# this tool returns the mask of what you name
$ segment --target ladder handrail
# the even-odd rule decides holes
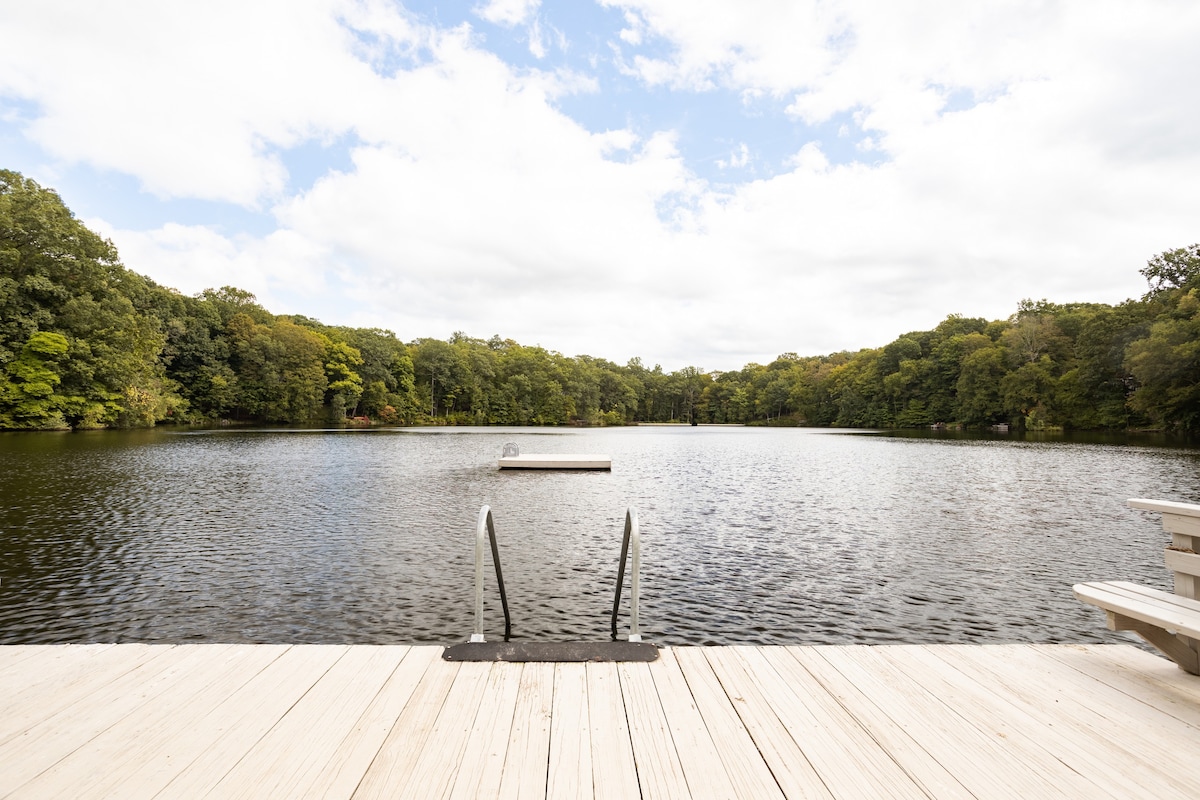
[[[509,641],[511,634],[511,621],[502,574],[497,542],[492,514],[489,506],[485,505],[481,508],[477,525],[475,548],[475,621],[474,630],[470,642],[484,642],[483,623],[483,549],[485,528],[489,539],[505,621],[504,641]]]
[[[492,513],[489,506],[485,505],[480,509],[475,538],[475,616],[474,631],[470,638],[470,642],[486,642],[483,627],[483,560],[485,532],[490,545],[505,622],[504,640],[509,641],[511,634],[511,620],[502,573]],[[641,546],[637,512],[633,507],[628,507],[626,515],[611,622],[611,633],[613,641],[617,640],[617,622],[627,562],[632,548],[630,631],[627,641],[640,642],[639,618]]]
[[[616,591],[613,606],[611,625],[611,635],[613,640],[617,640],[617,620],[623,585],[627,557],[632,541],[631,590],[630,632],[628,640],[632,642],[641,642],[639,628],[639,602],[640,588],[639,584],[640,568],[640,537],[637,514],[635,508],[629,507],[626,516],[623,539],[618,571]]]

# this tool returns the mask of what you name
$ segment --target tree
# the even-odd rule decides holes
[[[1150,326],[1148,303],[1129,301],[1117,307],[1094,306],[1085,314],[1081,311],[1074,347],[1075,361],[1073,367],[1062,375],[1055,391],[1058,406],[1071,426],[1079,428],[1122,428],[1148,422],[1127,404],[1137,382],[1126,365],[1126,351],[1131,343],[1148,335]]]
[[[336,341],[327,335],[316,333],[324,345],[324,365],[326,382],[325,403],[330,409],[330,418],[335,421],[344,420],[348,413],[352,414],[356,410],[363,393],[363,379],[355,369],[363,365],[364,360],[357,349],[342,341]]]
[[[1005,372],[1005,353],[1001,347],[992,345],[989,339],[987,344],[970,350],[963,358],[960,373],[956,384],[957,406],[956,417],[967,425],[989,425],[1006,419],[999,387]]]
[[[705,377],[701,371],[694,367],[686,367],[673,374],[676,378],[680,397],[681,420],[696,425],[696,406],[701,398],[705,382]]]
[[[1006,374],[999,382],[1006,413],[1011,417],[1021,419],[1029,428],[1038,428],[1050,421],[1048,411],[1052,391],[1055,385],[1055,376],[1053,372],[1053,363],[1047,355],[1042,355],[1038,361],[1030,363],[1024,363],[1015,370]]]
[[[1127,366],[1140,385],[1131,397],[1130,404],[1134,409],[1146,414],[1151,420],[1168,427],[1188,431],[1200,430],[1200,296],[1200,290],[1192,289],[1180,300],[1175,315],[1165,315],[1152,324],[1149,336],[1132,343],[1127,350]]]
[[[237,408],[240,413],[269,422],[292,423],[308,422],[319,418],[327,385],[324,360],[326,343],[318,333],[282,318],[272,326],[259,324],[245,314],[238,314],[231,319],[227,328],[234,350],[233,354],[238,386]]]
[[[67,427],[61,412],[62,400],[54,394],[61,381],[58,370],[68,351],[68,341],[62,334],[38,331],[27,340],[19,357],[9,363],[6,368],[4,378],[0,383],[0,428],[54,428]]]
[[[52,386],[54,412],[74,428],[122,424],[153,424],[166,409],[178,405],[174,384],[167,380],[159,358],[165,339],[160,321],[148,309],[164,293],[150,282],[122,267],[114,247],[74,218],[57,194],[11,171],[0,170],[0,368],[22,355],[32,358],[25,346],[39,333],[54,333],[66,338],[68,351],[54,363],[58,381]]]
[[[1044,354],[1049,354],[1053,360],[1059,360],[1069,348],[1069,342],[1060,330],[1052,313],[1048,313],[1052,308],[1043,300],[1039,305],[1027,300],[1021,302],[1021,310],[1012,318],[1010,326],[1001,337],[1012,357],[1015,366],[1037,363]]]
[[[259,324],[271,324],[275,317],[257,303],[255,295],[247,291],[229,286],[218,289],[206,289],[197,296],[217,313],[221,325],[227,325],[232,318],[240,314],[245,315]]]
[[[1147,280],[1150,285],[1150,290],[1146,296],[1147,299],[1172,290],[1187,290],[1200,286],[1200,244],[1194,244],[1189,246],[1163,252],[1150,259],[1146,267],[1139,271]]]
[[[470,383],[467,367],[457,349],[449,343],[435,339],[419,339],[414,345],[413,365],[419,393],[424,395],[426,386],[429,390],[426,404],[431,418],[437,418],[440,409],[447,414],[454,410],[458,396],[465,394],[464,389]]]

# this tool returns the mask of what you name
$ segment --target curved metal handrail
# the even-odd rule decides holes
[[[636,510],[629,506],[626,517],[623,540],[619,564],[616,591],[613,606],[611,624],[611,635],[613,640],[617,640],[617,620],[623,585],[627,557],[632,543],[630,631],[628,640],[632,642],[641,642],[639,628],[639,616],[640,537]]]
[[[481,507],[477,526],[475,548],[475,620],[474,631],[470,639],[471,642],[484,642],[483,623],[483,551],[485,528],[489,539],[505,621],[504,641],[509,641],[511,634],[511,621],[502,574],[497,542],[491,510],[489,506],[485,505]]]

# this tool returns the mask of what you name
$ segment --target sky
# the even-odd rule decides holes
[[[957,0],[479,0],[472,2],[365,0],[38,0],[0,0],[0,164],[57,191],[80,220],[115,243],[125,266],[188,295],[229,284],[251,292],[273,313],[303,314],[328,324],[388,328],[402,339],[500,336],[565,354],[732,371],[789,352],[810,356],[883,345],[909,331],[930,330],[949,315],[1007,319],[1022,299],[1115,304],[1146,292],[1140,270],[1155,253],[1200,242],[1200,4],[1189,0],[1015,0],[962,3]]]

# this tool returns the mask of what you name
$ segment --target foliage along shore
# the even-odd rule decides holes
[[[749,364],[737,371],[706,373],[692,366],[669,374],[633,358],[626,366],[584,355],[570,357],[496,336],[483,340],[457,333],[446,341],[426,337],[403,343],[391,331],[330,326],[302,316],[271,314],[246,292],[229,286],[187,297],[124,268],[113,245],[82,225],[56,194],[15,172],[0,170],[0,429],[68,429],[232,422],[526,425],[615,425],[657,421],[866,427],[989,426],[1004,423],[1029,429],[1155,429],[1191,433],[1200,428],[1200,244],[1167,251],[1152,258],[1141,272],[1150,283],[1146,296],[1119,304],[1023,302],[1009,319],[997,321],[951,315],[931,331],[907,333],[882,348],[804,357],[788,352],[767,365]]]

